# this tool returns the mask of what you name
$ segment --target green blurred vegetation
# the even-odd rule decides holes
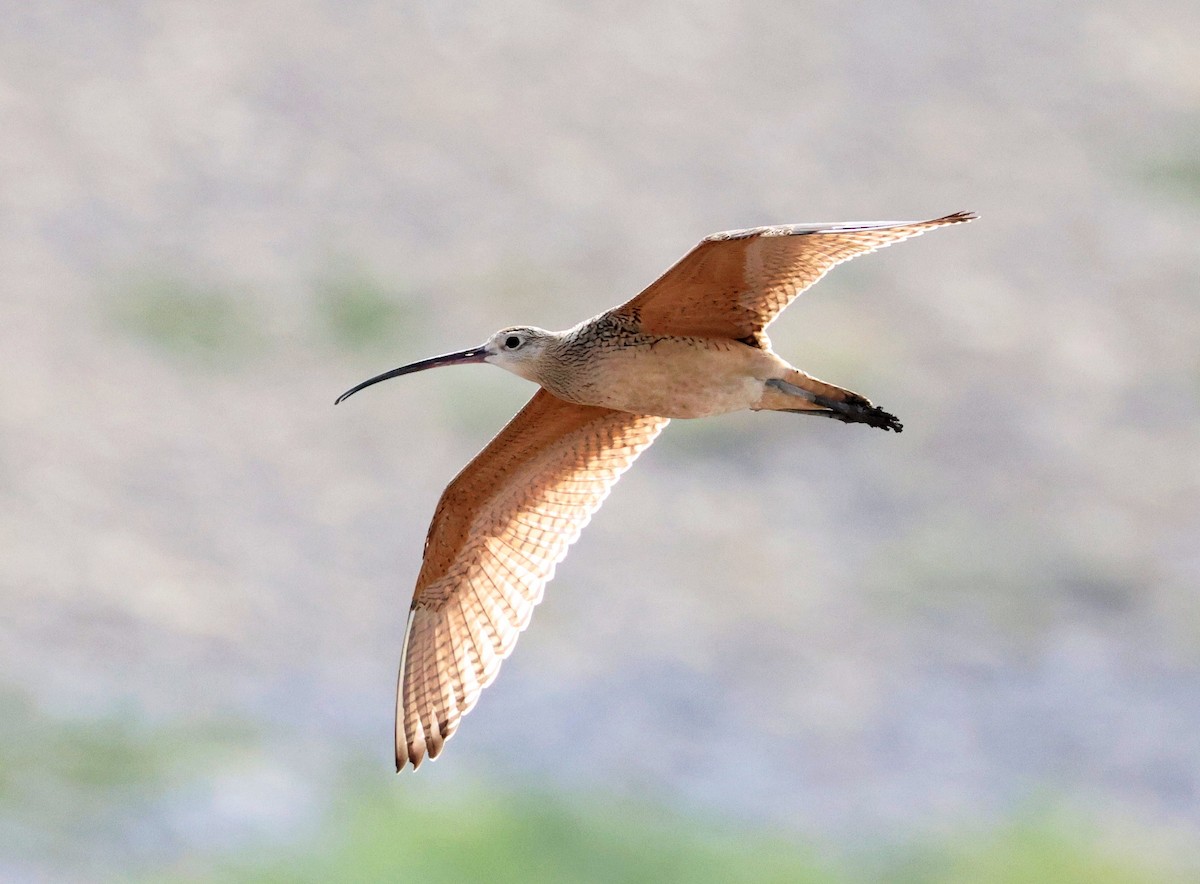
[[[421,299],[400,296],[364,270],[346,262],[335,262],[314,284],[316,318],[322,331],[336,345],[351,351],[367,350],[384,346],[394,347],[401,332],[405,330],[419,336],[425,325]]]
[[[1147,165],[1142,171],[1141,177],[1148,187],[1157,192],[1168,195],[1177,200],[1191,202],[1200,201],[1200,162],[1193,153]]]
[[[911,884],[1046,884],[1144,884],[1183,879],[1187,872],[1173,860],[1140,854],[1136,848],[1103,843],[1086,829],[1047,813],[1036,813],[987,832],[953,835],[922,845],[889,850],[872,860],[859,856],[838,859],[767,833],[730,830],[673,812],[608,802],[570,801],[567,796],[459,796],[447,803],[429,804],[405,800],[396,788],[385,793],[378,782],[349,793],[331,816],[336,820],[323,845],[302,854],[228,867],[229,877],[255,882],[412,880],[426,882],[788,882],[816,884],[872,880]]]
[[[797,884],[836,884],[869,880],[913,884],[1046,884],[1155,884],[1184,874],[1182,867],[1127,847],[1104,844],[1084,826],[1049,812],[1032,812],[991,831],[946,836],[926,844],[885,851],[873,857],[832,858],[837,851],[803,846],[773,833],[738,830],[650,806],[558,795],[460,794],[445,802],[407,798],[402,787],[377,776],[367,780],[360,775],[335,803],[322,843],[307,851],[223,867],[220,877],[257,882],[378,881],[465,882],[793,882]]]
[[[255,783],[255,767],[278,766],[280,758],[305,756],[269,745],[270,737],[234,723],[188,723],[153,729],[131,714],[69,723],[47,717],[22,696],[0,693],[0,840],[8,867],[52,868],[98,880],[295,882],[340,881],[495,882],[792,882],[822,884],[868,880],[906,884],[963,882],[1087,884],[1139,884],[1184,879],[1196,870],[1193,856],[1167,856],[1160,844],[1152,848],[1134,838],[1104,838],[1088,825],[1052,811],[1027,811],[994,829],[943,833],[921,844],[881,847],[866,840],[849,848],[816,842],[800,843],[777,832],[756,831],[713,818],[702,819],[656,804],[574,793],[506,794],[479,784],[446,788],[425,774],[396,778],[381,766],[348,756],[337,762],[331,782],[313,766],[296,764],[289,775],[311,788],[299,812],[229,838],[229,820],[218,818],[223,802],[207,800],[232,784]],[[176,823],[161,822],[166,807],[176,808]]]
[[[978,884],[1161,884],[1168,881],[1194,880],[1195,868],[1190,873],[1163,858],[1146,855],[1134,845],[1105,842],[1081,825],[1045,812],[1031,814],[1002,826],[995,831],[950,838],[914,853],[883,878],[898,884],[955,884],[960,881]]]
[[[29,698],[13,690],[0,690],[0,879],[5,863],[23,862],[54,868],[91,868],[98,857],[103,859],[101,866],[120,861],[155,805],[195,777],[195,771],[211,770],[216,761],[253,743],[253,733],[237,722],[194,721],[153,728],[137,714],[108,713],[93,719],[59,720],[39,710]]]
[[[844,880],[817,862],[811,853],[783,839],[759,833],[731,833],[666,810],[563,795],[506,795],[476,790],[441,801],[411,796],[404,783],[377,775],[355,777],[335,803],[322,842],[312,850],[228,867],[230,875],[241,880],[269,882],[408,880],[426,882],[617,882],[662,881],[832,882]]]
[[[107,289],[106,304],[110,320],[124,333],[148,342],[169,356],[208,361],[248,355],[266,343],[265,323],[253,299],[236,296],[225,284],[192,282],[184,273],[167,270],[140,270],[123,274]],[[335,260],[311,285],[311,301],[300,309],[315,327],[315,335],[344,350],[354,352],[394,346],[403,331],[419,337],[426,325],[424,305],[420,298],[404,297],[352,263]]]
[[[261,321],[253,304],[247,299],[238,297],[215,284],[196,283],[176,273],[152,271],[130,275],[120,280],[108,300],[111,319],[125,332],[154,345],[169,355],[211,361],[246,355],[261,343]]]

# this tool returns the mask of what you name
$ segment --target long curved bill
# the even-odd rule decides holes
[[[336,405],[360,390],[380,382],[403,375],[441,366],[484,362],[488,354],[485,347],[477,347],[431,358],[413,363],[391,370],[369,379],[353,387],[342,394],[334,401]]]

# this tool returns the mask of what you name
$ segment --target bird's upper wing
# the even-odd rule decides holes
[[[611,313],[638,323],[645,333],[760,340],[764,329],[799,293],[817,281],[836,264],[940,226],[974,220],[975,214],[963,212],[927,221],[763,227],[715,234],[706,238],[640,294]]]
[[[488,684],[526,626],[556,566],[620,476],[668,423],[667,419],[568,403],[541,389],[445,489],[433,517],[409,617],[399,676],[396,725],[397,770],[409,762],[416,768],[426,754],[434,758]]]

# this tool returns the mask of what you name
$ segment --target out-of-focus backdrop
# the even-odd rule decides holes
[[[432,2],[7,3],[0,43],[0,868],[4,880],[672,880],[1178,880],[1197,869],[1200,810],[1200,55],[1200,7],[1190,0],[924,4]],[[530,385],[492,368],[449,370],[393,381],[334,409],[335,395],[374,372],[478,342],[506,323],[562,328],[629,298],[708,232],[767,223],[927,218],[967,208],[982,217],[839,267],[771,328],[777,350],[812,373],[863,392],[904,420],[903,436],[774,413],[675,423],[618,486],[563,566],[513,657],[437,763],[397,779],[390,770],[391,709],[401,633],[429,517],[443,485],[531,395]]]

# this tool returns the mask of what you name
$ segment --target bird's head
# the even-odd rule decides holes
[[[558,340],[558,336],[554,333],[532,326],[515,326],[502,329],[491,336],[482,348],[487,354],[483,361],[496,365],[528,380],[538,382],[538,365],[549,346]]]
[[[486,362],[496,365],[529,380],[538,382],[538,365],[550,345],[559,339],[559,335],[536,327],[526,326],[515,326],[502,329],[493,334],[482,346],[443,355],[402,366],[369,379],[357,385],[337,398],[339,403],[358,391],[381,381],[426,369],[450,365]]]

